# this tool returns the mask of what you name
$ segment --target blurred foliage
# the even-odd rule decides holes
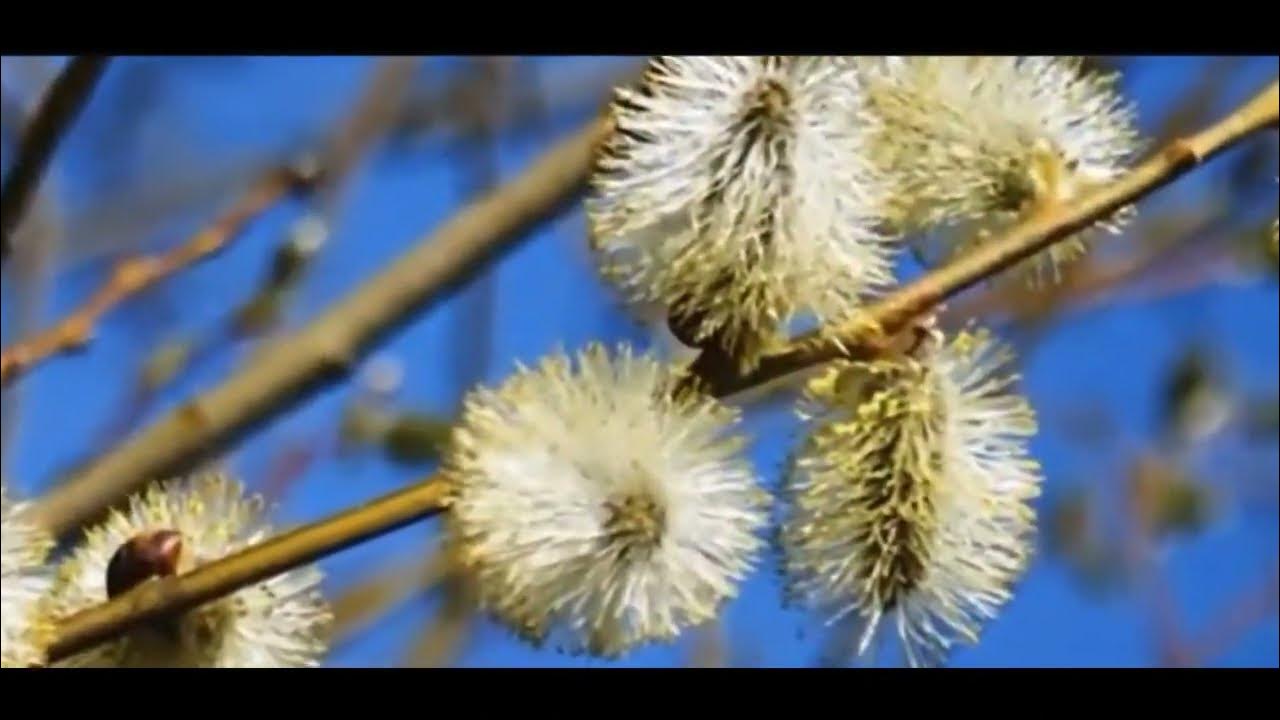
[[[1113,546],[1102,534],[1098,513],[1100,509],[1097,495],[1077,488],[1066,492],[1051,504],[1042,534],[1048,552],[1063,562],[1075,575],[1084,590],[1094,595],[1118,590],[1124,583],[1124,569],[1119,558],[1112,550]]]
[[[1193,478],[1186,468],[1160,455],[1150,454],[1139,457],[1128,474],[1130,500],[1147,533],[1157,539],[1174,534],[1192,534],[1205,528],[1212,514],[1212,498],[1207,487]]]
[[[147,356],[142,364],[138,385],[146,392],[153,393],[168,385],[188,366],[193,354],[195,343],[193,339],[185,337],[176,337],[161,343]]]
[[[286,240],[276,248],[266,274],[262,280],[256,293],[252,296],[234,312],[231,327],[237,336],[248,337],[257,336],[274,329],[278,326],[287,307],[312,260],[325,241],[327,234],[327,227],[323,218],[315,215],[307,215],[293,225]]]
[[[1268,441],[1274,443],[1280,440],[1280,395],[1273,391],[1268,396],[1251,398],[1247,403],[1242,414],[1242,425],[1246,436],[1253,440],[1260,441]]]
[[[1170,369],[1163,382],[1161,414],[1162,431],[1165,437],[1178,444],[1194,443],[1205,439],[1219,431],[1230,418],[1231,402],[1221,380],[1223,373],[1214,364],[1207,352],[1197,344],[1188,347]]]
[[[449,421],[427,415],[412,413],[404,413],[393,419],[385,433],[382,443],[387,458],[394,462],[406,465],[421,465],[438,460],[449,439],[451,425]]]

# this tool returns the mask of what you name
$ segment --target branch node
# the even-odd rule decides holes
[[[1204,156],[1197,148],[1193,142],[1186,138],[1179,138],[1172,141],[1164,150],[1166,161],[1175,166],[1179,166],[1185,163],[1198,164],[1204,161]]]
[[[190,431],[198,432],[210,427],[210,415],[204,407],[199,396],[184,403],[178,410],[178,419],[187,426]]]

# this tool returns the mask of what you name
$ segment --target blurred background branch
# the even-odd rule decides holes
[[[247,192],[238,203],[208,227],[173,249],[161,255],[130,258],[117,265],[107,282],[79,308],[49,329],[34,336],[22,339],[5,348],[0,356],[0,384],[8,384],[35,364],[55,355],[80,349],[89,341],[100,318],[118,304],[157,283],[218,252],[242,230],[245,225],[292,193],[306,189],[313,180],[310,175],[283,168],[266,175]]]
[[[33,520],[59,535],[80,526],[154,477],[174,474],[213,454],[350,371],[357,359],[395,328],[473,275],[484,263],[577,195],[585,179],[597,144],[609,123],[596,120],[545,153],[533,166],[501,188],[468,207],[325,312],[311,324],[281,342],[220,385],[192,399],[79,472],[41,498],[33,509]]]
[[[70,59],[51,85],[23,132],[16,158],[0,186],[0,262],[7,261],[11,251],[11,235],[21,221],[31,200],[36,193],[44,172],[60,141],[72,124],[89,98],[108,64],[108,57],[80,56]]]

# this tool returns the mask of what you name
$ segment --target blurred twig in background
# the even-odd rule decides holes
[[[692,635],[691,646],[686,665],[695,668],[718,668],[731,666],[727,646],[727,639],[723,619],[716,618],[693,630]]]
[[[52,192],[54,184],[47,180],[33,202],[30,215],[14,234],[15,241],[14,262],[6,267],[14,281],[15,295],[12,324],[5,324],[8,336],[23,337],[34,330],[45,309],[51,276],[64,238],[61,215],[52,199],[57,194]],[[7,388],[0,403],[0,456],[7,462],[9,445],[18,427],[18,416],[21,399],[21,387]]]
[[[51,287],[51,280],[65,240],[65,219],[58,198],[58,174],[53,167],[35,194],[29,217],[14,230],[14,262],[4,266],[5,277],[13,281],[14,301],[4,307],[5,320],[0,335],[0,347],[34,331],[43,316]],[[22,396],[22,387],[9,387],[0,396],[0,471],[7,471],[11,455],[9,451],[19,425]],[[7,84],[1,87],[4,155],[11,156],[17,144],[19,132],[27,125],[24,104]],[[15,70],[6,69],[5,79],[10,80],[14,72],[34,86],[44,86],[53,72],[45,58],[30,58],[26,63],[15,63]]]
[[[280,169],[267,174],[228,211],[212,224],[175,248],[160,255],[129,258],[116,266],[107,282],[79,308],[49,329],[34,336],[22,339],[5,348],[0,356],[0,383],[7,384],[35,364],[55,355],[78,349],[88,342],[100,318],[119,303],[158,282],[218,252],[251,221],[292,193],[306,188],[311,184],[313,176],[290,169]]]
[[[1277,602],[1280,595],[1280,566],[1274,565],[1259,585],[1248,589],[1223,607],[1202,633],[1188,641],[1188,657],[1197,665],[1209,663],[1228,651],[1254,626],[1277,613]]]
[[[447,105],[454,109],[459,125],[455,149],[460,175],[457,186],[464,203],[492,188],[498,181],[496,134],[506,115],[516,60],[508,58],[482,57],[465,60],[463,71],[453,75],[446,94]],[[482,380],[491,361],[497,285],[496,272],[483,274],[459,294],[455,307],[453,354],[453,374],[457,397],[454,412],[459,408],[468,389]],[[476,602],[471,585],[461,573],[449,572],[435,584],[443,595],[440,610],[426,622],[404,659],[405,664],[416,667],[450,666],[464,647],[474,625]],[[529,97],[536,98],[540,94],[535,90]]]
[[[238,340],[261,336],[277,328],[289,302],[295,297],[297,288],[340,213],[344,191],[363,160],[381,140],[397,116],[419,61],[408,58],[388,58],[375,64],[364,90],[347,113],[342,115],[307,163],[315,174],[313,197],[320,209],[294,224],[288,236],[276,248],[267,274],[252,295],[232,310],[218,327],[206,335],[174,334],[162,340],[146,357],[124,400],[99,433],[90,453],[101,453],[127,435],[150,409],[160,393]]]
[[[346,376],[357,361],[391,331],[471,277],[487,261],[519,239],[533,226],[557,212],[580,191],[590,168],[596,146],[610,125],[599,119],[551,149],[520,176],[466,208],[321,315],[317,319],[213,389],[191,399],[45,495],[33,508],[33,520],[59,534],[78,527],[156,476],[176,474],[227,447],[254,428],[284,412],[319,389]]]
[[[474,626],[477,603],[476,591],[473,580],[468,574],[458,571],[461,561],[446,548],[443,552],[449,567],[438,582],[442,593],[442,604],[436,615],[430,619],[412,643],[401,664],[412,667],[438,667],[452,665],[463,650]]]
[[[449,572],[451,558],[442,550],[433,550],[425,554],[424,560],[392,566],[370,578],[363,579],[337,596],[332,603],[335,617],[334,646],[341,646],[368,629],[379,619],[412,598],[429,592],[439,584]]]
[[[0,187],[0,262],[7,261],[11,250],[11,235],[20,222],[61,139],[79,114],[108,64],[108,58],[82,56],[71,59],[56,78],[28,122],[19,145],[17,157]]]

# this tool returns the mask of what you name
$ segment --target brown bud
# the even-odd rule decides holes
[[[126,592],[152,577],[164,577],[176,574],[182,550],[182,535],[174,530],[159,530],[141,534],[124,543],[111,558],[107,568],[106,581],[108,598],[113,598]]]
[[[703,319],[703,313],[692,311],[684,313],[673,312],[668,315],[667,324],[670,331],[681,343],[692,348],[701,348],[706,340],[698,338],[697,333],[699,326]]]

